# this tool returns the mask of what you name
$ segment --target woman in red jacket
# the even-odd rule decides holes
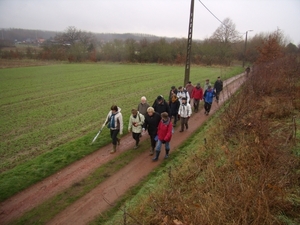
[[[169,117],[167,112],[163,112],[162,114],[161,112],[161,118],[162,118],[158,126],[157,137],[158,137],[156,149],[156,156],[151,160],[156,161],[157,161],[160,154],[160,152],[162,144],[165,144],[165,150],[166,152],[165,159],[168,158],[170,149],[170,143],[169,143],[172,137],[172,132],[173,126],[170,118]]]
[[[192,92],[192,97],[194,100],[194,112],[198,112],[199,108],[199,104],[200,102],[203,98],[203,90],[200,85],[200,83],[197,83],[197,84],[194,88]]]

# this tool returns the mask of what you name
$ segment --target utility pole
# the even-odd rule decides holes
[[[188,33],[187,48],[186,62],[185,69],[184,86],[188,83],[190,75],[190,59],[191,51],[192,39],[193,25],[194,7],[194,0],[191,0],[190,12],[189,25]]]
[[[245,65],[246,53],[247,39],[247,33],[252,31],[254,30],[249,30],[247,31],[246,32],[245,43],[244,47],[243,62],[243,69]]]

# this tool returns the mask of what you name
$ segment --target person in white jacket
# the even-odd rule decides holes
[[[186,89],[181,86],[179,86],[178,89],[177,96],[181,104],[182,102],[182,98],[186,98],[188,104],[190,101],[190,97],[189,93]]]
[[[108,114],[106,119],[107,123],[107,126],[110,130],[111,140],[112,138],[113,149],[109,152],[112,154],[116,152],[116,148],[117,144],[120,145],[120,138],[117,137],[120,132],[120,136],[121,135],[123,134],[123,118],[121,112],[121,108],[115,105],[112,105],[111,108],[110,112]]]
[[[142,126],[144,123],[145,118],[143,114],[139,113],[140,112],[136,109],[132,109],[131,111],[131,115],[129,119],[128,130],[128,132],[132,132],[132,136],[136,143],[134,149],[138,148],[139,146],[140,137],[142,132]]]
[[[178,112],[178,116],[180,119],[181,124],[181,128],[180,132],[183,132],[184,130],[184,125],[188,130],[188,121],[192,113],[192,110],[190,104],[187,102],[187,98],[182,98],[182,103],[180,105]]]

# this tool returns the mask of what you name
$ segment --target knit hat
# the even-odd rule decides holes
[[[163,99],[161,95],[159,95],[158,97],[157,95],[157,100],[162,100]]]

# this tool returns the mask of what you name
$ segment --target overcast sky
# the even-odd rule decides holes
[[[80,30],[101,33],[141,33],[167,37],[187,38],[188,30],[191,0],[0,0],[0,28],[12,28],[33,29],[55,31],[64,31],[67,27],[72,26]],[[200,0],[195,0],[194,11],[194,16],[193,39],[202,39],[210,37],[213,33],[221,24],[201,3],[202,2],[216,17],[222,21],[228,16],[236,26],[236,30],[242,34],[249,30],[254,30],[248,33],[248,38],[252,37],[256,34],[273,32],[278,28],[283,31],[288,40],[297,45],[300,44],[300,0]]]

